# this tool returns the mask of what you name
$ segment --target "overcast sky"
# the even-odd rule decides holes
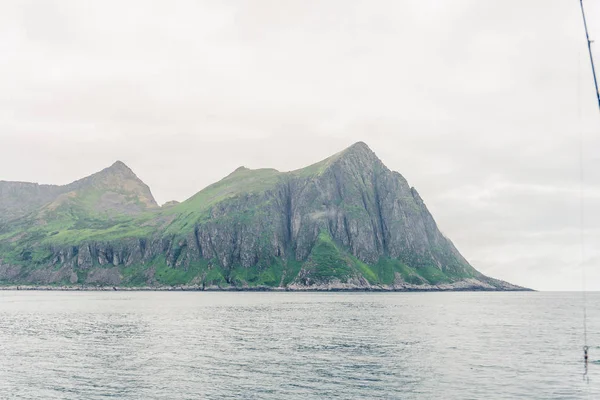
[[[399,0],[97,1],[5,1],[0,2],[0,179],[64,184],[102,169],[118,159],[129,165],[152,189],[157,201],[183,200],[241,165],[291,170],[316,162],[360,140],[365,141],[390,168],[401,172],[421,194],[441,229],[477,269],[497,278],[542,290],[582,290],[581,270],[579,148],[583,137],[585,255],[589,289],[600,290],[600,116],[596,107],[578,0]],[[600,1],[587,1],[590,29],[600,44]]]

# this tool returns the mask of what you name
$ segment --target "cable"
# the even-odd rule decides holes
[[[584,0],[580,0],[580,4],[582,13],[583,21],[585,30],[589,56],[592,69],[592,72],[595,88],[596,97],[598,102],[599,112],[600,110],[600,92],[598,86],[598,81],[596,75],[595,67],[592,50],[592,42],[590,39],[589,34],[583,1]]]
[[[579,64],[578,72],[578,114],[580,126],[579,132],[580,146],[579,152],[580,186],[580,230],[581,252],[582,285],[583,307],[584,353],[584,379],[589,383],[588,368],[589,347],[587,341],[587,305],[586,282],[585,254],[584,215],[584,177],[583,154],[583,136],[581,124],[581,92],[579,74],[581,70],[581,66]],[[584,26],[588,51],[592,72],[597,102],[599,111],[600,111],[600,92],[599,90],[592,50],[592,41],[590,40],[583,0],[580,0],[580,4]],[[581,57],[579,57],[579,63],[581,62]]]

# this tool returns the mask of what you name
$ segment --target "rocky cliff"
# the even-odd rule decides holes
[[[420,196],[399,173],[390,171],[364,143],[360,142],[333,156],[301,170],[282,172],[271,169],[252,170],[242,167],[184,202],[158,208],[147,187],[122,163],[70,185],[69,190],[54,197],[48,195],[23,208],[0,228],[0,282],[4,284],[148,287],[181,286],[192,288],[217,288],[360,289],[385,290],[428,289],[518,290],[522,288],[481,275],[463,258],[449,239],[442,235]]]

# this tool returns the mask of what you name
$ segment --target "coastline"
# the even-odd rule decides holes
[[[0,286],[0,291],[64,291],[75,292],[79,291],[104,292],[109,291],[132,292],[313,292],[317,293],[336,292],[371,292],[384,293],[407,292],[521,292],[525,291],[532,292],[536,290],[516,286],[501,288],[486,286],[445,284],[446,285],[430,285],[382,286],[373,286],[365,287],[332,285],[276,287],[259,286],[251,287],[187,286],[141,286],[137,287],[123,286],[61,286],[39,285],[12,285]]]

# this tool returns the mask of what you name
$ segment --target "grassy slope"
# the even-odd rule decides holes
[[[159,214],[165,220],[170,221],[166,232],[172,234],[177,234],[187,230],[192,229],[195,223],[207,219],[212,207],[220,202],[246,194],[260,193],[275,186],[284,174],[274,169],[262,169],[252,170],[241,167],[225,178],[218,182],[209,186],[187,200],[161,211]]]
[[[44,215],[34,214],[12,224],[12,229],[5,231],[0,230],[0,241],[19,235],[25,232],[35,240],[45,244],[76,244],[92,240],[103,241],[144,237],[164,228],[167,234],[178,234],[193,228],[194,224],[207,218],[212,207],[222,201],[246,194],[259,193],[274,187],[285,176],[309,177],[321,174],[341,153],[320,162],[295,171],[282,173],[274,169],[259,169],[253,170],[242,167],[220,181],[207,187],[184,202],[162,209],[153,209],[135,216],[120,215],[93,212],[93,206],[98,202],[103,191],[99,189],[86,190],[54,207],[44,210]]]
[[[289,172],[280,172],[274,169],[250,169],[241,167],[220,181],[209,186],[187,200],[164,210],[159,213],[166,220],[172,221],[167,229],[167,233],[176,234],[191,228],[197,222],[207,219],[211,208],[220,202],[240,196],[250,194],[257,194],[273,188],[283,179],[291,177],[304,177],[317,176],[323,173],[330,164],[344,152],[342,152],[307,167]]]

